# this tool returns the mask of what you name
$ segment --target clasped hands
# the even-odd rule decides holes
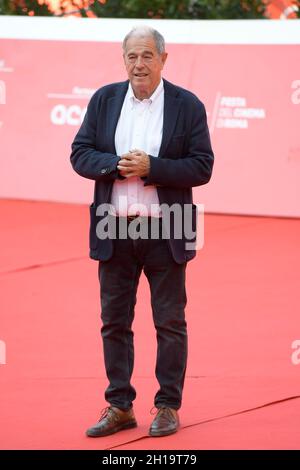
[[[129,150],[129,153],[123,154],[120,159],[118,163],[117,168],[121,176],[128,178],[133,176],[137,176],[142,177],[148,175],[150,168],[150,160],[148,155],[143,151],[137,149]]]

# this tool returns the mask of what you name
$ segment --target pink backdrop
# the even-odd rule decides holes
[[[300,216],[300,45],[170,44],[168,48],[169,56],[164,72],[165,78],[194,92],[206,105],[216,161],[212,180],[207,187],[194,189],[195,201],[205,204],[206,211],[228,213],[291,216]],[[103,84],[126,79],[122,61],[120,43],[9,39],[1,38],[0,46],[0,197],[72,202],[90,202],[92,197],[92,182],[83,180],[72,171],[69,161],[70,145],[77,130],[92,92]]]

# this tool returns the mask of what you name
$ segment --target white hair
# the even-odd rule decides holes
[[[161,54],[165,52],[165,41],[163,36],[156,30],[155,29],[148,26],[141,25],[141,26],[134,27],[125,37],[123,41],[123,47],[124,53],[126,50],[126,44],[128,40],[132,37],[153,37],[158,53]]]

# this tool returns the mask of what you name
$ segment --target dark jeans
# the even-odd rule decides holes
[[[149,282],[151,293],[151,301],[154,323],[157,335],[156,376],[160,386],[155,398],[155,407],[168,406],[178,410],[181,404],[187,357],[187,336],[184,309],[186,304],[185,277],[186,264],[177,264],[173,259],[169,249],[167,239],[141,239],[133,240],[129,238],[114,240],[114,253],[111,259],[99,263],[99,277],[101,292],[101,316],[103,325],[101,331],[103,342],[105,364],[109,385],[105,393],[106,400],[113,406],[126,410],[130,408],[136,396],[136,392],[130,382],[134,363],[134,355],[133,332],[131,328],[134,317],[134,309],[136,302],[136,293],[140,275],[143,270]]]

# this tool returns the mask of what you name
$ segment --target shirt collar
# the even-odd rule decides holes
[[[159,84],[150,97],[150,98],[142,100],[143,101],[138,100],[135,96],[130,82],[129,81],[128,94],[128,98],[130,102],[132,107],[134,106],[134,103],[140,103],[144,101],[147,102],[149,101],[151,105],[152,104],[156,101],[158,97],[162,92],[164,88],[163,81],[162,79],[161,79]]]

